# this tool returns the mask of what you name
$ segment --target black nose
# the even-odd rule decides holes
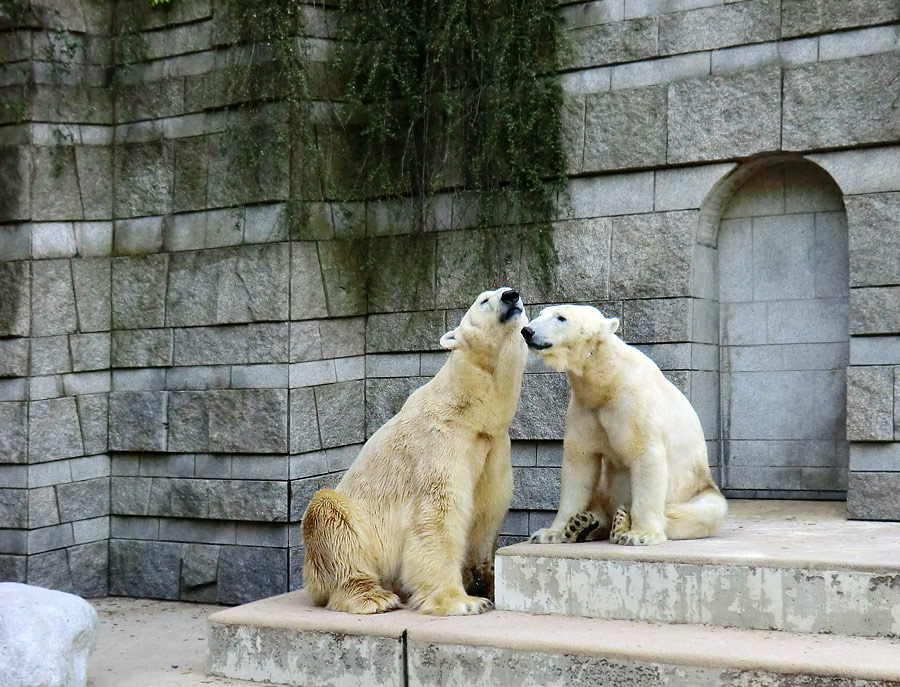
[[[517,291],[509,290],[504,292],[501,296],[501,300],[507,303],[516,303],[519,299],[519,295]]]
[[[531,328],[526,326],[521,331],[523,337],[527,342],[531,341],[535,331]]]

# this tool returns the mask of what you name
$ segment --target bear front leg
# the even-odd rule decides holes
[[[652,446],[639,456],[633,459],[630,472],[632,501],[630,514],[624,507],[619,509],[614,519],[611,541],[618,544],[632,546],[641,546],[658,544],[666,541],[665,526],[665,502],[667,490],[668,470],[664,448],[660,446]]]
[[[594,430],[595,421],[587,414],[574,408],[571,403],[567,416],[564,443],[564,454],[561,471],[561,490],[558,512],[549,528],[543,528],[532,534],[529,541],[536,543],[562,543],[566,541],[566,529],[573,517],[586,511],[597,483],[601,461],[589,440]]]
[[[486,459],[484,468],[475,489],[473,508],[473,518],[464,573],[464,583],[468,593],[493,599],[494,589],[494,557],[498,535],[511,500],[513,485],[510,457],[510,442],[508,434],[493,440]]]
[[[464,589],[462,571],[471,519],[472,492],[434,495],[436,499],[443,502],[431,508],[423,508],[408,534],[401,565],[401,578],[404,589],[409,592],[408,606],[429,614],[440,615],[471,615],[481,613],[492,608],[493,604],[489,599],[470,595]]]

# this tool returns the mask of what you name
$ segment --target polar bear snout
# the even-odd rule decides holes
[[[506,322],[524,312],[524,305],[518,292],[510,289],[503,292],[500,297],[500,304],[499,313],[501,322]]]
[[[536,334],[535,330],[530,326],[526,326],[520,331],[529,348],[536,350],[543,350],[552,346],[551,342],[545,340],[540,334]]]

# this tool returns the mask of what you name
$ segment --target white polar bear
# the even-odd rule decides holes
[[[592,306],[561,305],[547,308],[521,332],[530,348],[540,352],[546,364],[567,374],[572,391],[566,419],[559,511],[551,525],[532,534],[531,541],[542,543],[606,539],[622,545],[652,545],[671,539],[703,538],[715,534],[727,512],[727,503],[710,475],[703,431],[693,406],[648,357],[616,336],[619,319],[606,317]]]
[[[519,331],[527,322],[519,295],[508,287],[482,293],[464,316],[459,326],[441,337],[441,345],[453,352],[436,377],[412,394],[399,412],[372,436],[335,490],[321,489],[312,498],[303,517],[305,556],[303,575],[305,587],[317,604],[352,613],[375,613],[399,607],[401,599],[422,612],[445,615],[479,614],[492,606],[490,600],[466,593],[492,594],[492,561],[500,526],[510,502],[512,490],[509,427],[516,409],[528,349]]]

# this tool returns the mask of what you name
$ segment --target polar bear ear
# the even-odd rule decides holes
[[[440,342],[441,347],[447,350],[451,350],[455,349],[458,345],[457,334],[457,329],[450,330],[441,337]]]
[[[617,318],[614,317],[607,320],[609,328],[609,334],[613,334],[618,330],[620,322],[621,321]]]

